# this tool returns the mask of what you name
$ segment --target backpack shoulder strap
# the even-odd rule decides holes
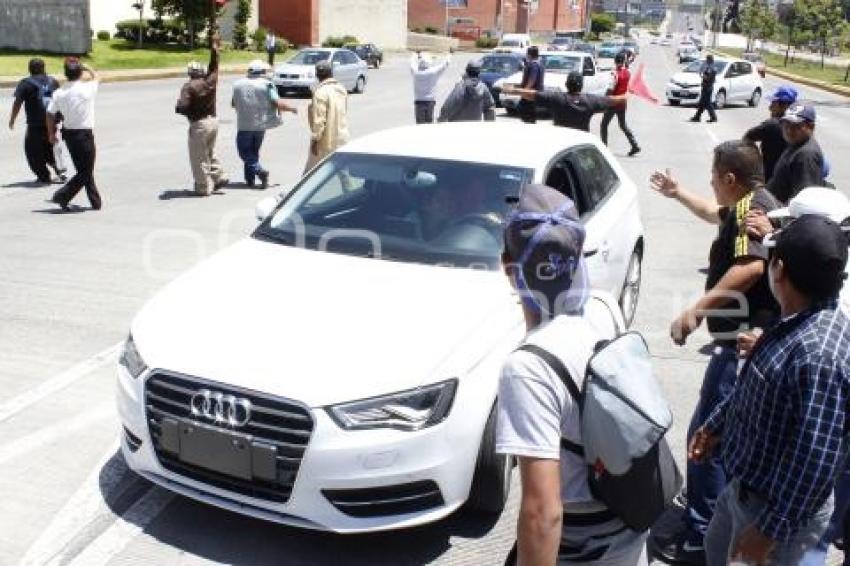
[[[558,358],[548,351],[538,346],[531,344],[525,344],[516,349],[519,351],[525,351],[537,356],[555,372],[564,384],[570,394],[581,410],[583,406],[583,397],[578,387],[565,366]],[[584,457],[584,450],[582,446],[563,437],[561,439],[561,447],[581,457]]]

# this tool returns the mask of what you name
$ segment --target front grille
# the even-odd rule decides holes
[[[301,77],[297,74],[280,74],[279,77],[283,79],[298,79]]]
[[[169,471],[197,481],[246,496],[284,504],[290,497],[303,456],[314,426],[313,419],[307,409],[291,401],[196,378],[159,372],[153,375],[146,381],[145,392],[146,414],[155,451],[161,465]],[[251,435],[254,442],[267,446],[273,446],[276,450],[274,471],[265,479],[254,477],[248,480],[217,472],[181,461],[172,451],[165,450],[162,444],[163,419],[192,420],[221,429]],[[251,402],[251,418],[246,424],[235,429],[198,417],[191,416],[190,401],[192,396],[201,389],[211,389],[221,393],[247,399]]]
[[[344,514],[355,517],[377,517],[425,511],[444,505],[444,500],[437,484],[433,481],[427,480],[412,483],[361,489],[326,489],[321,492],[331,504]]]

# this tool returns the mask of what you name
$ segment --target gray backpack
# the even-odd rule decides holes
[[[646,531],[662,514],[682,485],[682,478],[664,436],[672,424],[672,413],[653,374],[650,354],[646,342],[639,333],[630,332],[610,341],[600,342],[588,363],[584,385],[580,391],[563,363],[548,351],[531,344],[523,345],[520,349],[537,355],[556,372],[579,407],[581,422],[581,446],[562,437],[561,447],[582,457],[588,466],[588,484],[594,497],[603,503],[634,531]]]

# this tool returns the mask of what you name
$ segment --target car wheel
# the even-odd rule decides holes
[[[374,68],[377,69],[379,68],[381,64],[381,60],[379,59],[375,59],[374,64]]]
[[[642,250],[638,245],[633,252],[630,259],[619,301],[626,327],[630,327],[634,319],[636,311],[640,293],[642,274]]]
[[[750,107],[757,107],[761,99],[762,95],[761,89],[756,88],[753,93],[748,103]]]
[[[716,94],[715,105],[716,109],[721,109],[725,107],[727,103],[727,96],[725,90],[721,90]]]
[[[505,110],[507,115],[512,117],[518,115],[518,110],[514,107],[509,107],[505,106]]]
[[[355,85],[354,92],[357,93],[363,93],[365,90],[365,81],[364,77],[360,76],[357,80]]]
[[[500,514],[503,510],[509,496],[512,472],[514,462],[513,457],[495,453],[497,415],[496,406],[494,405],[488,418],[483,434],[469,496],[466,506],[469,510],[487,514]]]
[[[670,106],[679,106],[680,104],[680,100],[668,99],[668,102]]]

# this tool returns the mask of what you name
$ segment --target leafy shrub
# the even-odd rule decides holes
[[[340,37],[330,36],[325,39],[322,44],[323,47],[336,48],[340,48],[346,45],[346,44],[359,43],[358,39],[354,36],[348,35]]]
[[[496,47],[498,44],[498,40],[495,38],[487,36],[481,36],[476,40],[475,44],[477,48],[484,49],[488,49]]]
[[[266,51],[265,42],[269,31],[265,28],[261,27],[255,30],[251,35],[251,39],[253,44],[254,50],[259,51]],[[278,36],[277,38],[275,50],[276,53],[283,53],[293,45],[285,38]]]
[[[440,33],[440,30],[432,26],[427,26],[424,28],[424,32],[428,34],[436,35]]]
[[[98,31],[96,36],[99,41],[108,41],[111,37],[110,32],[109,32],[105,30],[101,30],[99,31]]]
[[[165,19],[154,18],[142,20],[141,27],[143,34],[143,42],[151,44],[180,43],[186,43],[188,39],[188,33],[185,23],[178,19]],[[140,27],[139,19],[119,21],[116,25],[117,32],[114,37],[134,42],[138,41],[138,35]]]

